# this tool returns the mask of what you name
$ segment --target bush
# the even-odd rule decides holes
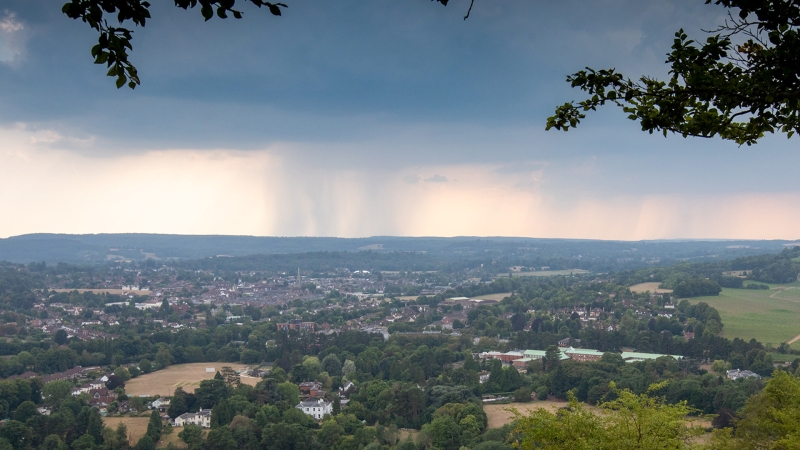
[[[548,396],[548,389],[546,386],[542,386],[536,389],[536,391],[537,399],[542,401],[547,400]]]
[[[514,401],[519,402],[528,402],[532,400],[532,389],[528,387],[521,387],[513,392],[513,397]]]

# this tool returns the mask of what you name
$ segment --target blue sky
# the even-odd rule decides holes
[[[135,30],[132,59],[140,70],[142,87],[117,90],[103,68],[93,65],[89,51],[97,37],[87,26],[64,17],[57,3],[41,0],[6,0],[0,10],[0,206],[15,219],[0,224],[0,237],[32,232],[158,232],[275,235],[504,235],[617,239],[674,238],[797,238],[800,207],[797,141],[776,135],[749,149],[723,141],[649,135],[612,107],[589,115],[581,127],[568,133],[543,130],[546,119],[558,104],[581,97],[564,82],[564,76],[585,67],[614,67],[630,75],[665,76],[664,58],[679,27],[697,37],[723,20],[724,10],[700,1],[641,1],[541,2],[477,0],[469,20],[461,20],[469,1],[452,0],[447,8],[426,0],[381,2],[292,0],[280,19],[242,3],[245,19],[203,22],[198,10],[183,12],[167,2],[155,2],[147,27]]]

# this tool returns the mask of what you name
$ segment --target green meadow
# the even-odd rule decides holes
[[[800,334],[800,287],[796,286],[798,282],[783,286],[774,286],[769,290],[734,289],[724,288],[719,296],[699,297],[688,300],[693,303],[704,301],[719,311],[724,325],[723,336],[730,339],[738,337],[748,341],[753,338],[765,344],[771,344],[775,346],[787,341]],[[792,348],[800,349],[800,341],[793,343]]]

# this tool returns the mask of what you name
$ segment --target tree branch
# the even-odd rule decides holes
[[[469,16],[474,3],[474,0],[471,0],[470,5],[466,14],[464,17],[464,20],[466,20]]]

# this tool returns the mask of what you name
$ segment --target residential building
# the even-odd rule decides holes
[[[158,399],[152,402],[151,405],[153,409],[157,410],[161,413],[165,413],[169,407],[170,401],[169,399],[162,398],[158,398]]]
[[[201,408],[200,411],[193,413],[185,413],[179,416],[174,419],[173,426],[184,426],[187,424],[191,424],[200,426],[204,428],[210,428],[211,424],[211,410]]]
[[[319,399],[313,400],[309,399],[300,402],[296,407],[306,414],[313,417],[318,420],[322,419],[324,415],[332,413],[332,403]]]
[[[727,370],[727,378],[733,380],[748,378],[754,378],[759,379],[762,377],[754,372],[747,370],[743,370],[736,369],[732,370]]]
[[[315,329],[315,322],[304,322],[299,319],[295,319],[285,323],[276,323],[278,331],[287,331],[291,330],[298,331],[309,331],[313,332]]]
[[[305,396],[315,398],[324,397],[325,393],[322,384],[316,381],[311,382],[303,382],[298,385],[299,387],[301,396]]]

